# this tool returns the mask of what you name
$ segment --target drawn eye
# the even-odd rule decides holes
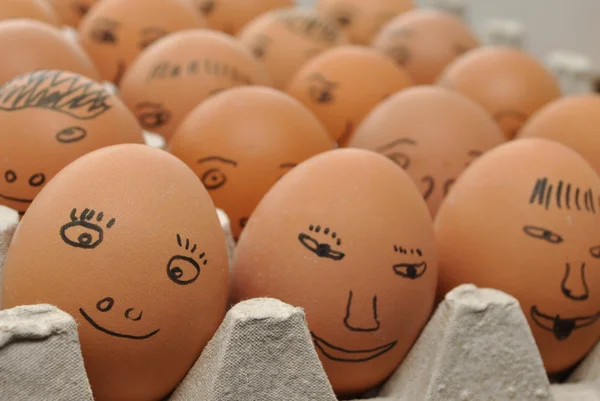
[[[410,158],[406,155],[400,152],[395,152],[387,155],[385,156],[401,167],[406,170],[410,165]]]
[[[524,226],[523,231],[528,235],[532,237],[544,240],[553,244],[557,244],[563,242],[563,238],[559,235],[551,231],[544,228],[533,226]]]
[[[143,127],[150,130],[154,128],[159,127],[168,123],[171,117],[171,113],[166,110],[158,110],[156,111],[151,111],[140,113],[138,116],[138,120]]]
[[[99,226],[83,221],[75,221],[66,225],[61,228],[61,236],[66,244],[76,247],[87,249],[92,249],[98,246],[103,241],[103,231]]]
[[[200,266],[195,260],[189,257],[180,255],[175,255],[169,261],[167,267],[167,274],[170,280],[179,285],[187,285],[196,281],[200,273]]]
[[[29,184],[34,187],[40,186],[44,183],[46,179],[44,174],[42,173],[39,173],[32,175],[29,180]]]
[[[209,170],[205,172],[201,178],[201,180],[207,190],[212,190],[220,188],[222,186],[227,182],[227,178],[223,172],[219,168],[215,168]]]
[[[215,2],[212,0],[208,0],[210,1],[205,1],[202,3],[201,3],[199,7],[201,12],[206,15],[207,15],[213,12],[215,7]]]
[[[351,20],[350,16],[346,15],[339,15],[336,20],[338,23],[340,25],[344,27],[345,27],[351,24],[352,21]]]
[[[332,92],[328,88],[324,88],[316,86],[317,85],[312,85],[309,89],[309,95],[312,101],[316,103],[331,103],[334,99]]]
[[[596,258],[600,258],[600,246],[598,246],[590,248],[590,253],[592,257]]]
[[[58,142],[65,143],[69,143],[76,142],[85,138],[87,134],[87,132],[84,128],[76,126],[71,126],[73,127],[68,127],[62,130],[56,134],[56,138]]]
[[[265,54],[265,49],[262,47],[254,47],[252,50],[253,56],[259,59],[263,58]]]
[[[8,183],[12,183],[16,181],[17,179],[17,177],[15,172],[11,170],[7,170],[5,173],[5,179]]]
[[[91,39],[97,42],[113,44],[117,42],[117,38],[114,32],[111,31],[106,29],[95,29],[90,32],[90,39]]]

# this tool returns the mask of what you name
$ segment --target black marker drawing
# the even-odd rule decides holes
[[[600,246],[596,246],[591,248],[590,249],[590,253],[592,257],[596,258],[600,258]]]
[[[544,240],[552,244],[558,244],[563,242],[564,240],[560,235],[555,233],[550,230],[541,227],[529,225],[523,226],[523,231],[528,235],[532,237]]]
[[[227,79],[234,84],[249,85],[253,84],[252,78],[247,74],[242,72],[235,66],[219,60],[210,58],[192,59],[183,63],[179,63],[170,61],[160,61],[154,64],[146,77],[146,82],[150,82],[156,80],[168,80],[177,79],[186,76],[195,76],[201,74],[218,77],[222,77]]]
[[[114,20],[109,19],[100,17],[96,19],[92,22],[93,26],[88,35],[91,40],[98,43],[114,45],[119,41],[115,32],[120,27],[120,23]]]
[[[227,176],[223,173],[221,169],[216,167],[208,170],[201,175],[201,180],[207,190],[215,190],[221,187],[227,183]],[[209,156],[200,159],[196,162],[199,164],[210,162],[215,162],[230,166],[237,167],[237,162],[220,156]]]
[[[373,316],[373,324],[369,327],[365,326],[361,327],[354,325],[350,322],[351,314],[351,307],[353,295],[353,291],[350,289],[346,308],[346,312],[345,317],[343,322],[345,327],[351,331],[360,332],[374,332],[379,330],[381,325],[378,319],[377,310],[377,296],[373,296],[372,300]]]
[[[200,274],[200,264],[193,257],[180,255],[179,254],[172,257],[167,264],[167,275],[173,282],[179,285],[188,285],[196,281]],[[190,247],[190,242],[187,238],[184,245],[181,237],[178,233],[176,236],[178,246],[183,249],[189,252],[192,256],[196,256],[195,254],[197,247],[196,243]],[[206,252],[201,252],[198,256],[199,261],[204,265],[207,265]]]
[[[201,12],[205,15],[209,15],[213,13],[216,5],[214,0],[203,0],[205,1],[201,1],[197,4]]]
[[[46,179],[44,174],[42,173],[38,173],[36,174],[35,174],[30,177],[28,182],[30,186],[35,187],[40,186],[45,183]]]
[[[400,276],[411,280],[415,280],[423,276],[427,270],[427,263],[424,261],[416,263],[400,263],[393,265],[394,273]],[[394,245],[394,251],[400,254],[405,255],[415,255],[419,257],[419,258],[423,256],[423,252],[418,248],[405,249],[400,246]]]
[[[68,144],[66,143],[70,143],[77,142],[84,139],[87,135],[87,130],[82,127],[78,126],[72,126],[64,129],[59,132],[55,136],[58,142]]]
[[[112,96],[105,87],[85,77],[60,71],[41,70],[15,78],[0,87],[0,110],[7,111],[14,111],[35,108],[46,109],[66,114],[76,119],[87,120],[96,118],[112,108],[108,101]]]
[[[277,15],[278,19],[288,31],[296,35],[303,36],[316,42],[321,42],[327,44],[334,44],[338,42],[340,38],[340,33],[335,22],[323,19],[310,14],[299,12],[294,9],[282,9]]]
[[[303,246],[321,258],[327,258],[336,261],[342,260],[346,254],[331,248],[333,247],[328,243],[321,243],[310,235],[316,236],[316,234],[332,238],[337,246],[341,246],[341,239],[337,237],[337,233],[332,231],[327,227],[323,229],[321,234],[321,226],[310,225],[309,228],[311,235],[305,233],[301,233],[298,235],[298,239]]]
[[[435,180],[433,176],[429,175],[422,177],[421,181],[426,185],[425,190],[423,193],[423,199],[428,200],[435,188]]]
[[[334,361],[341,362],[357,363],[370,361],[386,353],[395,347],[397,341],[392,342],[375,348],[363,350],[352,350],[343,348],[332,344],[319,337],[313,332],[311,333],[315,347],[326,357]]]
[[[271,38],[263,34],[258,34],[254,36],[253,41],[254,44],[250,47],[255,58],[259,59],[259,60],[264,58],[266,53],[272,42]]]
[[[454,184],[456,180],[451,178],[446,181],[444,185],[444,193],[445,197],[450,191],[450,190]]]
[[[140,124],[144,128],[150,130],[160,127],[170,122],[171,116],[171,112],[165,108],[163,104],[150,102],[141,102],[135,105],[136,116]]]
[[[12,170],[7,170],[5,173],[5,180],[9,183],[13,183],[17,178],[16,173]]]
[[[243,217],[239,219],[239,224],[242,229],[245,228],[246,225],[248,221],[248,219],[247,217]]]
[[[537,326],[545,330],[552,332],[557,340],[563,341],[569,338],[573,331],[592,325],[600,318],[600,312],[594,314],[596,315],[570,318],[563,318],[558,314],[553,316],[540,312],[537,306],[533,305],[530,311],[530,316]]]
[[[573,289],[569,287],[570,278],[571,274],[571,267],[570,263],[566,263],[566,270],[565,275],[561,283],[561,288],[562,292],[565,296],[571,300],[576,301],[586,301],[589,297],[589,289],[586,281],[585,274],[585,263],[582,263],[580,267],[580,277],[573,280],[581,282],[581,291],[578,295]]]
[[[316,103],[332,103],[335,99],[333,92],[339,85],[338,83],[329,80],[325,77],[318,73],[314,73],[307,77],[309,84],[308,91],[309,89],[309,96],[312,101]]]
[[[583,189],[560,180],[555,184],[550,184],[547,176],[536,180],[532,193],[528,203],[544,206],[547,211],[553,203],[559,209],[565,208],[569,210],[575,209],[579,211],[584,211],[596,214],[596,198],[592,189]]]
[[[82,211],[79,217],[77,217],[77,209],[73,208],[71,212],[70,217],[71,221],[60,228],[60,236],[65,243],[76,248],[89,249],[94,249],[103,241],[104,235],[104,229],[99,225],[104,219],[104,213],[100,211],[97,215],[95,210],[85,209]],[[115,224],[116,219],[112,218],[106,223],[106,228],[110,229]],[[92,222],[95,216],[95,223]]]

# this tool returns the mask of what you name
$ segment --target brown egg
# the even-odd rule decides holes
[[[571,148],[584,157],[600,175],[600,137],[597,130],[600,125],[600,96],[595,94],[584,94],[565,97],[547,105],[532,116],[519,133],[518,138],[535,137],[541,137],[555,140]]]
[[[240,239],[236,251],[233,267],[232,296],[235,301],[256,297],[269,296],[303,308],[319,356],[335,392],[341,395],[353,395],[375,387],[390,375],[402,361],[428,319],[433,304],[437,278],[436,250],[432,223],[426,206],[409,176],[384,157],[369,151],[354,149],[337,149],[309,159],[283,177],[261,201]]]
[[[224,236],[214,207],[205,189],[186,165],[166,152],[143,145],[117,145],[93,152],[75,161],[58,174],[40,194],[22,220],[9,249],[3,271],[2,308],[39,303],[53,304],[73,316],[77,322],[84,362],[96,401],[123,400],[140,401],[161,400],[182,380],[222,321],[226,308],[228,277],[227,257]]]
[[[264,14],[246,25],[244,29],[238,35],[241,41],[251,49],[255,57],[262,61],[277,88],[284,88],[287,83],[306,61],[324,51],[346,43],[346,38],[335,24],[325,19],[312,10],[289,8],[272,11]]]
[[[536,138],[530,138],[511,142],[494,149],[475,162],[459,179],[439,210],[436,221],[436,231],[440,253],[440,289],[443,294],[464,282],[505,291],[518,299],[528,319],[548,373],[556,373],[568,368],[582,358],[596,343],[600,337],[600,208],[600,178],[584,159],[572,150],[554,141]]]
[[[358,46],[344,46],[325,52],[306,63],[290,82],[287,92],[299,100],[318,117],[328,130],[332,138],[343,145],[363,119],[379,102],[396,92],[411,86],[412,82],[407,73],[389,58],[370,48]]]
[[[228,0],[189,0],[198,8],[208,23],[211,29],[222,31],[231,35],[235,35],[248,23],[255,18],[266,12],[280,8],[294,6],[294,0],[254,0],[250,1]]]
[[[46,69],[55,69],[69,71],[83,75],[98,81],[100,77],[91,60],[83,50],[70,42],[59,29],[37,21],[22,19],[18,20],[4,21],[0,23],[0,54],[10,54],[10,57],[6,57],[0,65],[0,85],[18,76],[35,70]]]
[[[77,27],[83,17],[98,0],[48,0],[55,10],[62,24],[68,26]]]
[[[397,94],[382,103],[372,111],[358,128],[350,140],[349,146],[376,151],[386,156],[408,172],[419,188],[433,216],[454,182],[472,161],[488,150],[504,142],[504,135],[495,122],[481,106],[460,94],[435,86],[418,86]]]
[[[172,0],[168,1],[160,0],[103,0],[90,10],[83,19],[79,27],[79,37],[83,46],[93,59],[100,72],[103,79],[118,84],[128,67],[143,50],[155,41],[172,32],[190,29],[204,28],[206,24],[198,12],[185,0]]]
[[[58,26],[60,25],[59,18],[52,6],[48,2],[47,0],[0,0],[0,20],[15,19],[28,19],[37,20],[51,25]]]
[[[478,46],[479,42],[467,24],[452,14],[446,12],[430,9],[416,9],[402,14],[394,18],[383,27],[373,42],[373,46],[395,60],[400,66],[404,67],[417,84],[433,84],[445,67],[462,54]]]
[[[0,203],[24,213],[47,181],[73,160],[91,151],[106,146],[123,143],[143,143],[142,130],[135,118],[120,100],[102,85],[77,74],[56,70],[41,70],[15,78],[0,87],[0,126],[4,127],[0,132]]]
[[[382,26],[397,15],[415,8],[414,0],[371,0],[367,1],[361,0],[317,0],[316,7],[317,11],[324,16],[337,22],[342,28],[347,35],[351,43],[367,45],[371,43]]]
[[[440,77],[439,85],[454,89],[470,97],[485,107],[502,128],[507,138],[512,139],[531,115],[546,104],[560,97],[561,91],[555,78],[543,65],[531,56],[517,49],[505,47],[489,47],[478,48],[470,51],[450,64]]]
[[[196,172],[208,190],[217,207],[224,210],[231,220],[233,235],[237,238],[256,205],[273,184],[298,163],[314,155],[332,149],[334,145],[325,129],[313,115],[296,100],[281,92],[265,87],[241,87],[228,90],[211,98],[196,108],[189,114],[171,139],[168,150],[185,162]]]
[[[147,130],[160,134],[169,139],[183,119],[193,108],[218,91],[235,86],[270,83],[264,68],[253,56],[250,51],[237,40],[223,33],[206,30],[189,30],[172,34],[157,43],[142,54],[131,66],[121,82],[120,95],[126,104],[137,116],[139,122]]]

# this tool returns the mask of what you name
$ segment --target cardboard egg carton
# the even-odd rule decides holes
[[[594,80],[595,78],[593,64],[590,58],[582,54],[576,52],[564,50],[554,50],[547,55],[544,59],[546,66],[554,73],[558,80],[564,95],[572,95],[593,92]]]
[[[490,45],[507,46],[521,49],[525,47],[526,36],[527,32],[525,27],[520,21],[509,19],[490,19],[485,21],[483,29],[483,40],[486,45]]]

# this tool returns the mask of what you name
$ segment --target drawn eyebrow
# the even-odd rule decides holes
[[[382,152],[386,150],[388,150],[398,145],[403,144],[414,145],[412,146],[417,145],[417,142],[409,138],[399,138],[375,150],[378,152]]]
[[[529,204],[537,204],[544,207],[548,210],[553,199],[556,207],[559,209],[565,208],[571,210],[572,201],[575,207],[578,211],[586,211],[596,214],[596,206],[594,203],[594,193],[591,188],[586,190],[578,187],[562,180],[559,180],[556,186],[550,183],[547,177],[537,178],[529,200]],[[583,205],[581,202],[583,199]]]
[[[142,34],[154,34],[163,35],[169,32],[161,28],[157,27],[147,27],[142,29]]]
[[[197,163],[202,163],[210,161],[217,161],[235,166],[237,166],[238,163],[235,161],[218,156],[207,156],[209,157],[205,157],[198,160]]]
[[[283,163],[278,166],[281,168],[292,168],[297,166],[297,164],[295,163]]]

